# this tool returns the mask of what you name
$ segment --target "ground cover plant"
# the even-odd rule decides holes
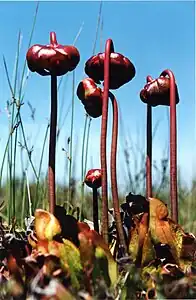
[[[26,56],[21,82],[18,83],[18,63],[20,48],[20,33],[17,46],[15,81],[12,86],[5,56],[3,60],[4,68],[12,98],[12,103],[8,105],[12,110],[10,131],[1,168],[1,189],[2,201],[0,209],[0,299],[141,299],[196,299],[196,248],[194,202],[196,194],[196,185],[194,180],[190,191],[180,184],[180,178],[177,182],[176,135],[176,107],[180,100],[177,83],[174,73],[169,69],[163,70],[155,80],[147,74],[146,83],[139,93],[141,99],[147,106],[146,150],[141,153],[141,167],[136,173],[134,179],[129,168],[130,161],[126,146],[124,152],[130,191],[127,195],[121,195],[118,189],[117,166],[117,147],[119,123],[119,105],[116,96],[117,90],[128,84],[137,76],[137,68],[130,59],[116,50],[113,39],[107,38],[104,51],[96,54],[93,48],[93,54],[84,65],[85,78],[75,84],[75,71],[80,60],[80,51],[75,45],[64,45],[65,41],[57,42],[57,33],[50,31],[50,43],[44,45],[38,44],[32,45],[32,37],[37,14],[36,10],[33,27]],[[77,186],[72,173],[73,156],[72,151],[73,117],[73,101],[72,106],[71,133],[68,143],[70,151],[66,152],[69,165],[69,175],[68,186],[61,186],[56,183],[56,159],[55,150],[59,132],[57,111],[58,101],[58,90],[57,77],[63,78],[68,72],[73,79],[73,97],[77,96],[86,113],[83,137],[81,187]],[[35,76],[51,76],[51,110],[50,121],[46,129],[38,173],[33,163],[31,154],[33,149],[29,150],[21,116],[21,109],[24,97],[23,91],[26,67]],[[158,170],[153,166],[152,155],[152,110],[159,105],[168,106],[170,111],[170,154],[162,160],[162,169]],[[100,139],[100,166],[87,170],[86,161],[91,121],[99,117],[101,122]],[[26,151],[29,163],[37,181],[30,183],[24,167],[23,179],[16,177],[16,147],[19,133],[22,137],[21,152]],[[41,178],[41,167],[48,134],[49,134],[48,170],[46,178]],[[8,168],[10,176],[9,185],[2,182],[2,174],[6,156],[8,160]],[[186,213],[178,207],[179,200],[184,207],[188,205],[193,209],[187,224]],[[108,132],[108,109],[111,101],[112,111],[112,133]],[[152,171],[157,171],[162,178],[159,186],[153,183]],[[108,156],[106,147],[108,135],[111,135],[111,150]],[[108,190],[109,176],[111,181],[111,196]],[[19,85],[19,94],[16,98],[16,85]],[[89,188],[89,192],[84,192],[85,185]],[[110,169],[106,162],[110,157]],[[100,12],[98,18],[98,28],[100,23]],[[34,108],[30,106],[32,114]],[[169,177],[167,171],[169,165]]]

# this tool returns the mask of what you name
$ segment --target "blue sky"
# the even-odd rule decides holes
[[[116,2],[108,1],[103,3],[102,15],[103,19],[103,31],[97,42],[96,52],[103,51],[105,41],[109,38],[113,39],[116,51],[125,55],[134,63],[136,70],[136,76],[131,82],[125,85],[115,92],[121,111],[126,135],[131,136],[132,145],[129,141],[130,153],[131,148],[139,143],[141,148],[145,149],[145,136],[146,106],[140,101],[139,92],[144,85],[146,76],[158,77],[163,70],[169,68],[174,72],[178,86],[180,98],[180,102],[177,107],[178,120],[178,163],[181,168],[184,179],[189,183],[194,173],[195,163],[195,69],[195,45],[194,20],[195,10],[193,1],[137,2]],[[81,56],[80,62],[76,70],[76,85],[83,77],[83,68],[86,60],[91,56],[97,23],[97,18],[100,2],[73,2],[40,2],[37,20],[33,37],[32,44],[47,44],[49,40],[49,31],[55,31],[60,44],[71,45],[79,29],[84,22],[81,34],[76,44]],[[36,2],[0,2],[0,35],[1,39],[0,56],[5,55],[10,75],[13,74],[18,32],[22,32],[22,40],[20,60],[20,70],[23,65],[36,6]],[[42,77],[35,73],[31,73],[25,92],[25,97],[22,112],[25,130],[29,138],[29,146],[34,145],[33,159],[37,168],[39,160],[43,137],[49,115],[50,97],[50,77]],[[153,158],[160,161],[168,141],[168,109],[164,107],[153,108],[153,124],[160,123],[153,144]],[[74,121],[74,152],[77,158],[77,175],[80,179],[81,138],[84,124],[84,109],[76,95],[75,100]],[[8,120],[5,110],[5,105],[10,95],[2,63],[0,63],[0,101],[2,133],[0,143],[3,150],[8,132],[7,126]],[[93,119],[91,130],[91,142],[89,152],[88,168],[100,166],[99,159],[99,149],[100,119]],[[63,127],[57,147],[57,166],[58,180],[63,180],[65,156],[61,149],[66,146],[66,141],[70,131],[70,112]],[[64,115],[71,102],[71,75],[69,75],[65,91],[64,84],[59,95],[59,110]],[[119,186],[124,186],[125,168],[122,152],[122,132],[120,126],[118,162]],[[32,106],[36,108],[35,123],[31,120],[27,101],[31,102]],[[110,110],[108,133],[108,147],[110,147],[111,115]],[[44,167],[47,163],[47,152],[45,153]]]

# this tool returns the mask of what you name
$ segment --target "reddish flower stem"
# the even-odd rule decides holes
[[[48,175],[48,179],[49,199],[49,209],[50,213],[54,214],[55,204],[56,204],[55,185],[55,162],[56,142],[56,137],[57,117],[57,77],[53,75],[51,75],[51,109],[50,130],[49,151],[49,158]],[[57,44],[56,35],[53,31],[50,34],[50,40],[51,44],[55,45]]]
[[[97,188],[93,188],[93,218],[94,230],[98,232],[99,234],[99,230],[98,215],[98,199]]]
[[[108,100],[109,88],[110,66],[110,52],[114,52],[114,48],[113,43],[111,39],[107,39],[105,49],[104,71],[104,88],[103,101],[102,114],[101,135],[101,158],[102,180],[102,224],[101,228],[102,232],[102,235],[106,243],[107,245],[108,243],[108,201],[107,180],[107,169],[106,148],[107,127],[108,115]]]
[[[55,160],[56,140],[56,136],[57,116],[57,77],[55,76],[51,76],[51,109],[50,130],[49,151],[49,158],[48,177],[49,197],[49,209],[50,213],[54,214],[55,202],[56,204],[55,189]]]
[[[113,109],[113,121],[112,134],[111,155],[111,162],[110,160],[111,168],[111,185],[112,191],[113,205],[116,224],[117,231],[119,242],[121,249],[123,248],[125,253],[127,253],[127,248],[125,240],[124,235],[121,218],[120,211],[117,183],[116,164],[117,149],[118,129],[118,105],[115,97],[110,91],[109,95],[112,103]]]
[[[152,109],[151,105],[147,105],[147,119],[146,136],[147,142],[146,149],[147,153],[146,160],[146,196],[147,198],[152,197]],[[147,76],[147,82],[149,82],[153,80],[151,76]]]
[[[170,70],[164,70],[161,74],[161,76],[165,76],[168,75],[170,79],[170,191],[171,211],[171,215],[172,219],[176,222],[178,222],[178,205],[177,186],[177,155],[176,151],[177,145],[177,141],[176,122],[177,124],[176,117],[176,89],[175,78],[173,72]]]

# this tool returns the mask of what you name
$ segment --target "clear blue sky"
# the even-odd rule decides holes
[[[99,35],[96,52],[102,51],[107,38],[113,38],[116,52],[120,52],[132,60],[136,68],[136,77],[129,83],[125,85],[115,92],[120,106],[126,132],[132,137],[133,143],[140,143],[141,147],[145,148],[145,136],[146,106],[140,101],[139,93],[145,82],[146,75],[157,77],[164,69],[169,68],[174,72],[178,86],[180,98],[180,102],[177,107],[178,119],[178,162],[184,175],[184,179],[189,182],[194,170],[195,162],[195,47],[194,21],[195,10],[193,1],[137,2],[113,2],[109,1],[103,3],[103,30],[101,40]],[[71,2],[40,2],[36,25],[32,43],[47,44],[49,40],[49,31],[56,31],[59,43],[71,45],[80,27],[84,21],[83,29],[76,45],[82,57],[76,71],[76,84],[82,79],[85,61],[91,56],[97,23],[97,18],[100,2]],[[8,65],[10,76],[13,72],[18,33],[20,29],[23,37],[22,41],[20,65],[23,65],[35,10],[36,2],[0,2],[0,56],[5,55]],[[38,164],[46,122],[49,115],[50,95],[50,77],[42,77],[32,72],[26,88],[24,104],[22,111],[25,129],[29,137],[29,146],[34,145],[33,157],[35,164]],[[168,139],[168,129],[167,108],[161,107],[153,110],[153,123],[160,122],[153,146],[154,159],[160,159]],[[9,91],[1,61],[0,66],[0,100],[2,134],[1,139],[1,151],[3,151],[7,134],[7,116],[5,112],[5,106],[9,96]],[[74,124],[75,135],[74,150],[79,158],[81,154],[81,139],[84,121],[84,112],[83,107],[76,95],[75,100]],[[92,121],[91,140],[88,167],[99,167],[99,144],[100,118]],[[70,112],[62,131],[57,148],[57,165],[58,179],[62,178],[65,158],[61,148],[66,146],[66,141],[70,131]],[[71,77],[69,75],[65,93],[62,88],[59,97],[59,108],[64,101],[63,115],[71,102]],[[124,186],[124,172],[123,156],[119,153],[119,185]],[[36,118],[35,123],[31,120],[27,101],[31,102],[32,106],[36,108]],[[78,175],[80,179],[80,160],[78,159]],[[47,164],[47,152],[44,164]],[[111,128],[109,125],[108,135]],[[111,113],[109,123],[111,123]]]

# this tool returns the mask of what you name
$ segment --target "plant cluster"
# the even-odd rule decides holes
[[[80,61],[79,51],[73,46],[65,46],[58,44],[55,32],[50,32],[50,45],[33,45],[28,51],[26,56],[29,70],[43,76],[51,76],[51,111],[48,172],[49,210],[36,209],[33,216],[26,220],[26,231],[18,231],[13,221],[11,227],[1,222],[0,231],[1,242],[0,247],[1,264],[0,273],[0,299],[141,299],[196,298],[196,237],[191,233],[185,232],[178,223],[178,209],[176,163],[176,105],[179,101],[178,91],[173,72],[165,69],[155,81],[148,75],[146,84],[140,94],[141,100],[147,104],[146,197],[130,193],[126,198],[126,202],[120,205],[118,191],[116,165],[118,130],[118,104],[115,96],[111,91],[119,88],[133,79],[136,73],[134,65],[128,58],[114,50],[114,45],[111,39],[106,40],[105,52],[93,56],[85,63],[85,72],[89,77],[82,80],[78,85],[77,94],[89,116],[93,118],[101,117],[101,130],[100,145],[101,167],[87,171],[84,183],[93,190],[93,224],[88,224],[88,220],[83,220],[81,215],[76,218],[65,207],[57,205],[56,200],[55,175],[55,155],[57,131],[57,76],[61,76],[74,70]],[[170,174],[171,218],[166,204],[162,201],[153,197],[151,171],[152,157],[151,108],[158,105],[170,105]],[[113,209],[108,209],[107,155],[106,148],[109,98],[111,100],[113,113],[112,137],[110,159],[110,172]],[[98,192],[99,187],[102,191],[101,202],[101,216],[99,223]],[[102,88],[96,85],[103,83]]]

